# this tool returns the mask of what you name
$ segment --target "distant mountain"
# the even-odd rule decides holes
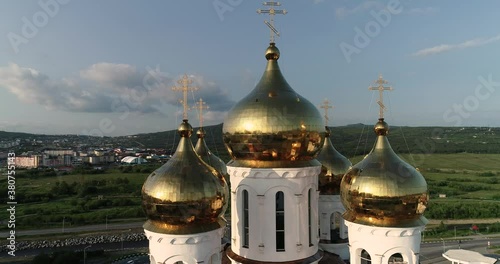
[[[500,128],[480,127],[405,127],[391,126],[389,133],[389,140],[394,150],[398,153],[427,154],[436,153],[459,153],[463,152],[474,153],[493,153],[500,154]],[[336,149],[349,158],[360,155],[365,155],[371,150],[376,137],[373,131],[373,125],[354,124],[346,126],[331,127],[332,134],[331,139]],[[149,148],[162,148],[171,152],[175,151],[179,138],[176,130],[140,134],[127,136],[98,138],[93,139],[91,145],[96,146],[115,146]],[[205,127],[207,145],[214,153],[227,162],[230,158],[223,143],[222,134],[222,124]],[[74,135],[64,135],[54,136],[0,131],[0,142],[18,138],[43,137],[50,139],[74,138],[71,142],[76,142],[78,138]],[[194,132],[191,138],[195,145],[197,139],[196,134],[197,128],[194,128]],[[89,137],[80,137],[81,141]]]
[[[500,128],[476,127],[413,127],[391,126],[389,133],[389,140],[394,150],[398,153],[427,154],[438,153],[458,153],[462,152],[477,153],[500,153]],[[367,154],[371,149],[375,141],[376,136],[373,131],[373,125],[355,124],[351,125],[336,127],[331,127],[332,134],[331,139],[336,149],[349,158],[355,156]],[[141,143],[146,147],[157,148],[164,148],[175,150],[179,137],[175,130],[162,132],[134,135],[134,140]],[[222,134],[222,124],[211,126],[204,127],[207,133],[206,141],[210,149],[224,160],[229,160],[229,156],[223,143]],[[197,139],[194,133],[192,137],[194,144]]]
[[[18,132],[12,132],[0,131],[0,141],[5,140],[18,139],[22,139],[32,137],[36,136],[33,134]]]

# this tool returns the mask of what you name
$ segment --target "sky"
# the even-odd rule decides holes
[[[162,131],[176,129],[182,118],[181,94],[171,89],[185,73],[199,90],[188,93],[188,102],[191,106],[201,97],[209,107],[204,113],[204,125],[220,124],[230,108],[252,90],[264,71],[266,62],[264,54],[269,42],[269,30],[263,21],[270,17],[256,12],[258,8],[266,8],[261,1],[237,0],[180,0],[164,1],[112,0],[100,1],[56,0],[18,1],[0,1],[0,130],[47,134],[82,134],[102,136],[113,136]],[[281,8],[287,10],[287,15],[275,15],[275,27],[281,32],[275,43],[281,52],[279,63],[285,77],[294,90],[318,106],[327,98],[334,106],[329,125],[338,126],[356,123],[374,124],[378,116],[377,92],[367,90],[381,73],[394,89],[384,94],[386,120],[390,125],[421,126],[500,126],[500,64],[500,1],[481,1],[481,5],[472,1],[390,0],[349,1],[345,0],[281,0]],[[192,110],[188,114],[192,126],[199,126],[196,111]]]

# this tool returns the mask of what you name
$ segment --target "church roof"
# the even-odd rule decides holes
[[[204,162],[196,153],[190,139],[193,129],[186,119],[179,127],[178,131],[181,137],[176,152],[164,165],[149,175],[142,188],[142,205],[148,219],[143,228],[157,233],[174,234],[190,234],[211,231],[225,226],[223,215],[227,207],[229,196],[227,183],[222,175],[216,170]]]
[[[305,98],[293,90],[284,77],[278,65],[280,53],[274,42],[270,44],[265,53],[267,65],[261,79],[254,89],[244,98],[237,103],[228,113],[223,125],[224,142],[233,160],[228,164],[235,167],[281,168],[290,167],[306,167],[319,165],[315,158],[322,146],[325,132],[321,116],[317,108]]]

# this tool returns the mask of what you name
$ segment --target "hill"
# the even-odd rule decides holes
[[[389,136],[392,147],[397,153],[426,154],[437,153],[441,154],[458,153],[500,154],[500,128],[478,127],[402,127],[395,126],[391,127]],[[336,127],[331,127],[332,132],[331,139],[335,147],[348,158],[367,154],[371,149],[376,138],[373,132],[372,125],[367,125],[358,124]],[[133,139],[146,147],[153,148],[165,148],[174,150],[179,138],[175,130],[162,132],[134,135]],[[224,160],[228,161],[229,157],[223,143],[222,134],[222,124],[204,127],[207,132],[206,141],[212,151],[219,154]],[[197,138],[193,136],[193,143]]]

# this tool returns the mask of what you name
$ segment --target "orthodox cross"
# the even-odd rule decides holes
[[[199,100],[194,107],[198,110],[199,118],[199,126],[200,128],[203,127],[203,109],[209,109],[209,106],[200,98]]]
[[[380,73],[379,78],[373,83],[377,86],[369,86],[368,90],[378,90],[379,92],[379,99],[377,103],[378,103],[380,108],[379,113],[379,118],[384,118],[384,111],[386,107],[385,106],[383,102],[383,92],[386,91],[392,91],[393,89],[391,86],[387,87],[383,85],[388,83],[387,81],[383,79],[382,75]]]
[[[179,101],[182,103],[183,107],[183,119],[186,120],[188,119],[188,115],[187,115],[189,108],[187,101],[187,97],[188,91],[195,91],[199,89],[198,87],[193,87],[189,86],[193,81],[185,74],[182,78],[177,81],[177,83],[181,85],[181,87],[176,86],[172,87],[173,92],[174,91],[182,91],[183,93],[183,99]]]
[[[257,9],[257,13],[262,14],[269,14],[269,21],[264,21],[265,24],[269,27],[270,31],[270,43],[274,43],[275,41],[275,35],[279,37],[280,36],[279,31],[275,28],[274,23],[274,15],[278,14],[282,14],[284,15],[288,12],[285,10],[278,10],[274,8],[277,7],[281,6],[281,3],[274,1],[270,1],[262,3],[264,4],[262,5],[267,6],[270,8],[268,9]]]
[[[328,116],[329,109],[333,109],[334,108],[333,105],[330,104],[329,100],[325,98],[325,99],[322,105],[320,105],[320,108],[323,108],[325,112],[324,116],[325,120],[325,126],[328,126],[329,117]]]

